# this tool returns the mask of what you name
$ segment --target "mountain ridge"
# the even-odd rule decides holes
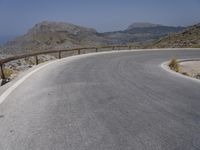
[[[182,32],[180,33],[175,33],[168,36],[162,38],[158,40],[153,43],[152,43],[150,47],[164,48],[169,47],[190,47],[199,48],[200,46],[200,23],[199,23],[192,26],[190,26]]]
[[[185,28],[181,27],[174,27],[162,26],[154,24],[146,23],[144,24],[140,23],[135,23],[134,28],[128,28],[122,31],[109,32],[101,33],[98,32],[94,29],[80,26],[68,23],[62,22],[43,21],[35,25],[30,29],[28,31],[25,35],[20,36],[11,41],[7,42],[1,49],[1,53],[20,53],[45,50],[56,49],[72,48],[86,46],[110,45],[115,44],[125,44],[143,42],[152,41],[159,38],[167,35],[167,34],[181,31]],[[137,28],[136,25],[137,24]]]
[[[129,26],[128,26],[127,30],[129,30],[133,28],[147,28],[151,27],[164,26],[164,25],[159,24],[155,24],[147,22],[135,22],[133,23]]]

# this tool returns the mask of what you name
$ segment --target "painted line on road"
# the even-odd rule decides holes
[[[7,97],[20,85],[27,79],[32,75],[37,72],[46,67],[54,63],[58,63],[57,62],[66,60],[66,59],[70,61],[70,60],[74,60],[76,58],[87,57],[85,56],[94,55],[103,54],[103,52],[98,52],[100,53],[92,53],[79,55],[67,57],[62,59],[57,60],[50,62],[47,63],[37,68],[26,75],[22,77],[22,78],[17,81],[11,86],[3,92],[0,96],[0,104],[4,102]]]
[[[179,48],[169,49],[171,48],[168,48],[164,49],[145,49],[129,50],[120,50],[108,51],[93,53],[84,54],[72,56],[64,58],[50,62],[39,67],[29,73],[17,81],[11,86],[0,95],[0,104],[3,103],[6,98],[20,85],[27,79],[32,75],[37,72],[46,67],[54,63],[56,63],[60,61],[72,60],[81,58],[89,56],[105,54],[111,53],[128,52],[141,52],[156,51],[179,50],[200,50],[199,48],[187,48],[183,49]],[[164,67],[162,68],[166,70],[166,71],[177,74],[178,73],[172,72],[173,71],[167,69]],[[199,79],[198,82],[200,82]],[[185,75],[184,77],[186,78]],[[163,64],[162,66],[164,66]]]
[[[53,63],[55,63],[55,61],[51,62],[50,62],[44,65],[37,68],[26,75],[22,77],[22,78],[17,81],[3,93],[0,97],[0,104],[11,94],[14,90],[28,78],[33,74],[37,72],[43,68]]]
[[[166,71],[177,76],[190,80],[194,81],[195,82],[200,83],[200,80],[195,78],[184,75],[180,73],[174,71],[170,69],[168,65],[169,63],[169,61],[165,62],[164,61],[161,65],[162,68]],[[185,60],[180,60],[182,62]],[[192,59],[187,59],[190,60]]]

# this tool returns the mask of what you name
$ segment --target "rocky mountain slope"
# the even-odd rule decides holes
[[[121,44],[125,44],[129,43],[138,42],[143,44],[144,43],[153,41],[165,36],[172,33],[176,33],[184,30],[186,28],[182,27],[173,27],[160,25],[147,23],[135,23],[131,25],[125,30],[123,31],[112,32],[108,33],[104,33],[105,37],[110,40],[111,44],[114,40],[115,43]]]
[[[196,25],[188,27],[187,29],[180,33],[172,34],[163,38],[162,38],[159,40],[158,40],[152,44],[151,45],[150,47],[164,48],[171,47],[200,47],[200,24],[196,24]]]
[[[96,30],[75,25],[67,23],[59,22],[51,22],[45,21],[37,24],[24,35],[17,38],[11,41],[4,45],[1,49],[1,54],[12,54],[37,51],[45,50],[58,49],[70,48],[88,46],[103,45],[120,44],[137,43],[151,41],[158,39],[171,33],[178,32],[182,31],[185,28],[181,27],[171,27],[146,23],[137,23],[133,24],[123,31],[110,32],[104,33],[98,33]]]
[[[93,29],[83,27],[75,25],[65,23],[57,22],[49,22],[45,21],[37,24],[24,35],[19,37],[14,40],[9,42],[4,45],[3,53],[18,53],[43,50],[58,49],[88,45],[95,45],[99,43],[102,39],[99,37],[97,32]]]

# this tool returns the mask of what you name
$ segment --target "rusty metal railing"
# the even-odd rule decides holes
[[[125,48],[130,49],[132,48],[131,45],[116,45],[114,46],[107,46],[91,47],[86,47],[78,48],[68,49],[58,50],[54,50],[38,52],[27,54],[18,55],[10,57],[3,59],[0,60],[0,64],[1,78],[4,79],[5,79],[4,68],[4,64],[5,64],[12,61],[16,60],[23,59],[31,57],[35,57],[35,60],[37,66],[39,63],[38,56],[40,55],[51,54],[58,53],[58,58],[61,59],[62,57],[62,52],[69,52],[76,51],[78,55],[80,55],[82,50],[94,50],[95,48],[95,52],[97,52],[101,49],[108,49],[115,50],[121,48]]]

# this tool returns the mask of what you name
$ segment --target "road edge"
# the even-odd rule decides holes
[[[124,50],[119,50],[107,51],[94,53],[90,53],[78,55],[70,56],[65,58],[59,59],[44,63],[44,64],[34,69],[30,72],[23,76],[12,84],[11,86],[4,90],[0,96],[0,104],[2,104],[9,95],[19,86],[27,79],[32,75],[37,72],[50,65],[54,63],[56,63],[60,61],[70,61],[76,59],[82,58],[89,56],[105,54],[111,53],[128,52],[139,52],[154,51],[177,50],[200,50],[200,48],[183,48],[185,49],[179,48],[167,48],[163,49],[142,49]],[[176,73],[168,69],[163,66],[165,65],[162,65],[165,70],[172,73]],[[200,81],[198,81],[199,82],[200,84]],[[183,75],[182,76],[183,78]]]
[[[170,61],[165,61],[167,62],[163,62],[161,65],[161,68],[166,71],[177,76],[185,79],[194,81],[195,82],[200,84],[200,80],[189,76],[184,75],[180,73],[174,71],[170,69],[168,65]],[[178,62],[192,61],[199,60],[199,58],[196,58],[192,59],[179,59]]]

